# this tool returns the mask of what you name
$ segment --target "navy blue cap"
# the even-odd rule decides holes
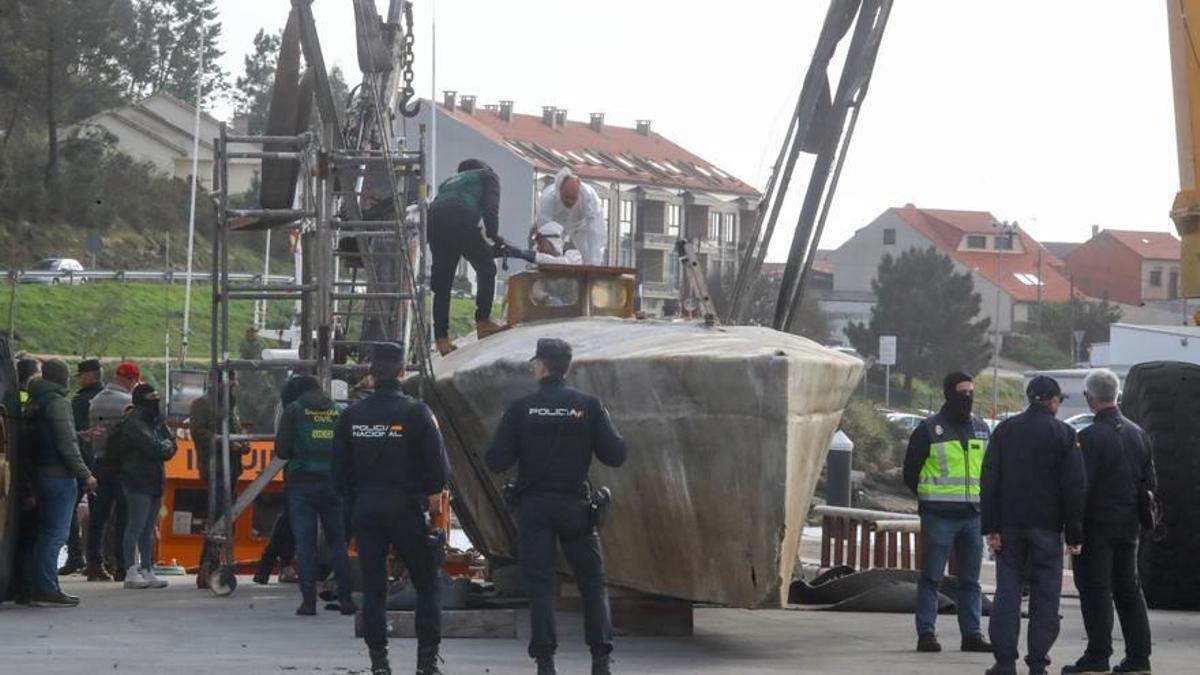
[[[400,344],[392,342],[377,343],[374,347],[372,360],[377,361],[383,360],[394,361],[404,361],[404,349]]]
[[[1068,397],[1062,393],[1059,383],[1054,379],[1048,376],[1042,375],[1038,375],[1031,379],[1026,388],[1027,397],[1032,401],[1047,401],[1053,398],[1058,398],[1065,401]]]
[[[88,372],[101,372],[101,362],[97,359],[86,359],[78,363],[77,370],[77,374],[80,374]]]
[[[564,340],[553,338],[540,338],[537,343],[536,352],[532,360],[541,359],[547,361],[571,361],[573,354],[571,345]]]

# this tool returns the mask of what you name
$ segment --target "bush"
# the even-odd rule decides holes
[[[843,415],[840,429],[854,442],[853,468],[869,472],[882,471],[902,464],[905,445],[907,438],[903,431],[891,425],[883,414],[877,411],[872,403],[856,395],[849,403]]]
[[[1001,349],[1002,356],[1032,367],[1041,370],[1072,367],[1071,357],[1045,338],[1018,334],[1010,334],[1004,338]]]

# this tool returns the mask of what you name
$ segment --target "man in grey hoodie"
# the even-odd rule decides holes
[[[126,517],[126,505],[119,478],[119,467],[115,453],[111,457],[107,451],[108,439],[114,428],[123,420],[126,408],[132,404],[131,391],[141,378],[138,366],[131,362],[124,362],[117,366],[108,385],[90,401],[88,423],[99,484],[93,505],[95,509],[90,520],[87,547],[87,557],[89,568],[89,580],[106,581],[106,575],[92,573],[101,568],[103,535],[109,516],[115,514],[117,519],[114,535],[116,566],[112,571],[114,580],[123,581],[127,566],[121,546]]]
[[[78,501],[78,480],[86,491],[95,490],[96,480],[84,462],[78,446],[71,407],[65,396],[70,375],[66,363],[53,358],[43,363],[42,377],[31,380],[25,414],[31,425],[33,477],[37,508],[37,533],[27,569],[30,577],[31,603],[36,606],[69,607],[78,605],[80,599],[63,593],[58,582],[58,554],[66,542],[72,513]]]

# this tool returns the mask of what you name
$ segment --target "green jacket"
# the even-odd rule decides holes
[[[274,452],[277,457],[288,460],[285,470],[285,481],[329,481],[331,473],[333,437],[338,417],[341,411],[337,404],[319,389],[305,393],[283,411],[276,435]]]
[[[494,239],[498,235],[500,196],[500,183],[497,175],[490,169],[478,169],[458,173],[448,178],[439,185],[437,195],[429,207],[432,211],[448,204],[457,204],[471,211],[475,219],[483,220],[487,237]]]
[[[176,445],[174,437],[161,415],[138,409],[127,416],[114,431],[113,442],[119,458],[120,476],[122,484],[127,491],[155,496],[162,495],[165,483],[165,463],[176,454]]]
[[[72,409],[65,396],[66,388],[54,382],[40,378],[36,378],[29,383],[29,398],[24,410],[26,417],[30,424],[31,438],[34,445],[32,457],[36,477],[74,477],[84,481],[92,475],[84,462],[78,446]]]

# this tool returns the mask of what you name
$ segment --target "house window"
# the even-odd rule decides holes
[[[633,202],[629,200],[620,200],[619,225],[619,254],[618,265],[626,267],[633,267]]]
[[[680,232],[681,216],[681,206],[677,204],[665,204],[666,213],[665,211],[666,226],[665,231],[667,235],[674,237],[678,237]]]
[[[707,239],[711,241],[719,243],[720,239],[721,214],[716,212],[710,212],[708,224]]]
[[[1014,249],[1013,236],[1011,235],[998,235],[994,237],[994,250],[1010,251]]]
[[[722,242],[726,244],[732,245],[736,243],[735,224],[736,215],[731,213],[723,214]]]
[[[883,241],[884,245],[896,245],[896,230],[893,228],[887,228],[883,230]]]
[[[642,281],[652,283],[661,283],[664,279],[664,255],[657,255],[650,253],[643,252],[638,261],[638,267]]]
[[[1160,268],[1152,269],[1149,275],[1149,286],[1157,288],[1162,286],[1162,269]]]
[[[983,250],[987,248],[987,237],[984,235],[968,235],[966,238],[966,248],[969,249]]]
[[[1180,274],[1178,269],[1172,269],[1169,274],[1168,298],[1175,299],[1179,297],[1179,276]]]

